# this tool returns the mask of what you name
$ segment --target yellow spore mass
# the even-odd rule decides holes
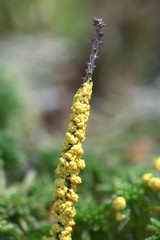
[[[127,205],[126,203],[126,199],[123,197],[120,196],[118,197],[114,200],[112,204],[114,209],[117,211],[120,211],[125,209]]]
[[[160,157],[156,158],[155,158],[153,162],[153,166],[156,170],[160,171]]]
[[[120,222],[126,219],[126,215],[118,212],[116,214],[116,220]]]
[[[144,183],[148,183],[153,176],[153,174],[151,173],[146,173],[142,176],[142,180]]]
[[[56,220],[57,218],[57,223],[53,225],[52,230],[56,235],[56,238],[52,239],[65,240],[71,240],[71,236],[72,226],[75,224],[73,218],[75,215],[75,211],[74,204],[78,199],[78,195],[75,193],[77,188],[76,186],[81,183],[81,178],[78,176],[81,168],[82,170],[85,166],[85,162],[81,158],[83,153],[82,144],[85,139],[85,135],[86,123],[88,120],[90,107],[89,102],[91,97],[92,91],[92,83],[91,79],[81,86],[75,95],[73,99],[73,103],[71,108],[72,112],[69,118],[69,122],[65,140],[62,146],[60,162],[56,170],[56,174],[60,177],[55,180],[55,189],[54,196],[53,215]]]
[[[160,189],[160,178],[158,177],[153,177],[149,180],[148,185],[151,189],[155,191],[159,191]]]

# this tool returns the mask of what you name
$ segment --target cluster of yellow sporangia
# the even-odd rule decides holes
[[[82,144],[85,139],[85,135],[86,123],[88,119],[90,107],[89,102],[92,92],[92,87],[93,83],[90,79],[81,86],[75,95],[73,100],[73,104],[71,108],[72,112],[70,115],[67,133],[66,134],[66,138],[62,147],[60,162],[56,170],[56,174],[59,175],[59,178],[55,180],[55,191],[54,195],[53,216],[57,219],[57,223],[53,225],[52,230],[57,235],[55,239],[62,240],[71,240],[71,235],[72,227],[74,223],[73,217],[75,216],[75,211],[74,204],[78,199],[78,195],[75,193],[77,188],[77,184],[81,184],[81,178],[79,177],[80,169],[83,169],[85,166],[85,162],[81,158],[83,153]]]
[[[154,177],[152,173],[145,173],[142,177],[142,181],[148,184],[149,188],[153,189],[151,190],[159,191],[160,189],[160,177]],[[156,170],[160,171],[160,157],[156,158],[155,158],[153,162],[153,166]]]
[[[113,201],[112,205],[114,209],[115,210],[117,211],[116,214],[116,220],[119,221],[124,221],[122,220],[126,219],[126,215],[118,211],[122,211],[126,208],[126,205],[127,207],[126,200],[124,197],[120,196],[118,197]]]

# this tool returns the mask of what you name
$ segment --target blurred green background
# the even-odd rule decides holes
[[[133,167],[141,166],[142,170],[136,170],[139,177],[151,163],[152,158],[159,155],[160,133],[160,25],[159,17],[160,13],[160,0],[154,0],[98,0],[30,0],[26,1],[14,0],[0,0],[0,170],[0,177],[3,187],[0,187],[0,193],[3,197],[0,203],[0,239],[26,239],[38,239],[44,234],[49,234],[49,225],[48,221],[52,220],[50,207],[52,203],[54,173],[58,160],[68,122],[73,96],[82,82],[90,52],[94,29],[92,25],[92,20],[95,16],[104,18],[105,25],[103,43],[100,47],[99,56],[93,79],[94,83],[93,96],[91,103],[91,114],[87,128],[86,141],[84,145],[86,168],[82,177],[85,181],[79,188],[80,194],[93,204],[90,211],[95,208],[93,203],[100,204],[117,191],[104,184],[114,180],[120,166]],[[93,239],[92,231],[99,231],[95,238],[116,239],[116,235],[106,235],[106,230],[102,230],[105,224],[103,211],[97,210],[99,218],[92,221],[92,214],[88,213],[88,218],[83,219],[81,201],[77,217],[80,225],[75,231],[81,232],[81,239]],[[136,235],[129,238],[127,234],[122,234],[122,239],[142,239]],[[36,207],[35,202],[42,199]],[[23,192],[23,198],[17,202]],[[11,208],[16,204],[17,210]],[[129,174],[126,169],[126,179]],[[106,204],[103,210],[107,210]],[[42,212],[38,213],[41,207]],[[139,190],[138,184],[137,195]]]
[[[104,40],[100,50],[94,77],[94,92],[92,102],[92,112],[89,126],[88,127],[88,134],[96,135],[102,135],[105,139],[106,132],[125,127],[136,121],[159,117],[159,113],[158,108],[160,99],[159,96],[160,80],[159,76],[160,60],[160,25],[159,20],[160,4],[158,0],[150,1],[137,0],[137,1],[128,0],[116,1],[94,1],[64,0],[60,1],[42,0],[37,0],[21,1],[17,0],[7,1],[1,0],[0,5],[0,57],[1,85],[9,89],[13,95],[6,102],[11,109],[0,106],[2,121],[0,125],[4,126],[9,120],[14,126],[17,124],[17,132],[21,126],[26,133],[28,138],[32,138],[32,134],[27,131],[33,127],[33,130],[39,126],[44,135],[49,134],[51,138],[58,134],[56,142],[57,142],[61,133],[65,131],[73,95],[81,83],[89,56],[93,34],[92,20],[94,16],[103,17],[106,24]],[[22,124],[17,123],[16,117],[26,122]],[[23,115],[21,110],[17,112],[20,105],[24,110]],[[1,104],[6,100],[3,94]],[[15,90],[19,95],[16,101]],[[40,134],[40,131],[35,131],[35,134]],[[23,117],[27,110],[27,116]],[[32,116],[32,119],[25,120]],[[19,102],[15,102],[22,98]]]

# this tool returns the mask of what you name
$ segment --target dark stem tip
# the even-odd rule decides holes
[[[97,27],[101,28],[105,26],[103,19],[104,18],[100,18],[94,17],[93,22],[95,23],[93,23],[95,27]]]

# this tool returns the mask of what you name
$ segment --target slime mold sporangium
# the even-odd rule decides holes
[[[93,84],[92,79],[93,72],[95,67],[95,61],[97,57],[98,51],[98,47],[102,42],[103,33],[101,29],[104,27],[103,19],[94,17],[93,22],[94,27],[95,25],[95,33],[92,46],[92,50],[90,56],[89,61],[87,64],[86,74],[83,79],[83,83],[75,95],[73,99],[73,103],[71,108],[72,112],[69,118],[69,122],[65,140],[62,146],[61,157],[59,160],[59,165],[57,166],[56,173],[59,177],[55,181],[54,205],[53,206],[53,215],[57,222],[53,225],[52,230],[55,234],[55,237],[52,239],[61,240],[71,240],[71,235],[72,227],[75,223],[73,219],[75,213],[74,203],[76,203],[78,199],[78,195],[76,193],[77,188],[77,184],[81,184],[81,178],[77,175],[79,175],[81,169],[85,168],[85,161],[81,159],[83,153],[82,144],[85,139],[86,124],[88,120],[90,107],[89,102],[91,97]]]

